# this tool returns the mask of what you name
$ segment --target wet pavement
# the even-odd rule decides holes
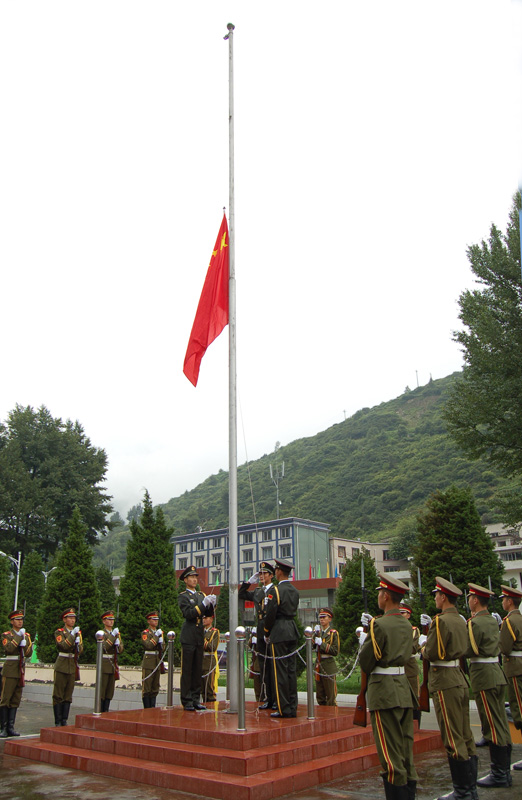
[[[196,797],[179,791],[165,790],[118,779],[114,779],[3,755],[3,745],[6,740],[0,740],[0,765],[2,772],[0,783],[0,800],[35,800],[75,798],[82,800],[187,800]],[[385,798],[378,767],[360,774],[348,776],[324,785],[287,795],[295,800],[371,800]],[[451,790],[448,764],[442,748],[416,758],[415,764],[419,775],[417,800],[432,800]],[[48,704],[30,701],[24,698],[17,715],[15,728],[24,736],[39,735],[40,728],[54,725],[52,707]],[[522,797],[522,771],[512,772],[513,782],[512,788],[479,789],[479,797],[491,800],[505,800]],[[479,755],[479,775],[483,776],[489,772],[489,754],[487,748],[481,748],[477,751]],[[437,729],[433,713],[423,715],[422,729]],[[472,729],[476,738],[480,738],[480,728],[475,710],[471,712]],[[513,745],[513,761],[522,759],[522,741]],[[73,724],[76,713],[85,713],[85,708],[71,706],[70,720]]]

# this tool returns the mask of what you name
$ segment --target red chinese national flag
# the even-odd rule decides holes
[[[217,338],[229,321],[229,236],[226,216],[224,215],[209,265],[189,340],[184,362],[184,373],[191,383],[196,387],[198,379],[201,360],[209,345]]]

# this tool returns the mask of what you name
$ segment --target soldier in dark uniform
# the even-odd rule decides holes
[[[333,612],[329,607],[319,609],[319,629],[315,631],[314,643],[316,651],[315,676],[316,680],[316,697],[318,705],[336,706],[337,687],[336,680],[337,669],[336,658],[340,649],[340,639],[338,631],[332,627]]]
[[[263,699],[259,710],[276,709],[275,701],[272,690],[273,678],[272,662],[265,642],[264,621],[267,603],[267,597],[271,589],[275,570],[270,562],[262,561],[259,566],[259,572],[254,574],[247,582],[243,582],[239,588],[238,595],[239,599],[248,600],[253,600],[254,604],[256,621],[256,630],[252,637],[252,644],[255,649],[255,657],[253,663],[253,671],[258,674],[258,678],[261,688],[259,696]],[[263,585],[254,589],[253,594],[250,590],[258,581],[258,577]]]
[[[500,649],[503,659],[503,668],[507,679],[509,704],[514,724],[516,729],[522,730],[522,615],[519,609],[522,599],[522,590],[502,585],[502,592],[501,596],[503,610],[508,614],[504,617],[500,633]],[[518,771],[522,770],[522,761],[514,764],[513,769]]]
[[[474,740],[471,731],[469,712],[469,691],[466,677],[460,666],[460,659],[464,657],[468,647],[467,625],[456,608],[457,599],[462,595],[462,591],[452,583],[440,577],[436,577],[435,603],[440,612],[433,620],[427,615],[421,615],[421,625],[430,625],[426,643],[422,650],[422,656],[430,662],[429,677],[429,691],[432,697],[441,736],[447,753],[454,791],[450,797],[471,800],[475,793],[478,762]]]
[[[180,686],[181,702],[186,711],[205,710],[205,706],[200,703],[200,697],[202,666],[204,647],[203,617],[215,608],[216,598],[214,594],[206,596],[200,591],[196,591],[198,580],[198,573],[195,566],[188,566],[180,576],[181,580],[185,581],[186,589],[178,595],[178,603],[184,619],[180,634],[181,652],[181,675]]]
[[[25,659],[31,656],[33,648],[30,635],[23,628],[24,614],[22,610],[14,610],[7,616],[12,624],[12,628],[2,634],[2,644],[5,655],[5,660],[2,671],[1,693],[0,700],[0,739],[19,735],[14,729],[16,714],[21,701],[25,667]]]
[[[360,668],[368,675],[367,701],[370,712],[375,741],[380,762],[383,770],[382,776],[387,800],[404,800],[415,797],[417,776],[413,761],[413,710],[417,704],[417,699],[412,690],[405,671],[405,666],[411,656],[412,642],[411,624],[400,614],[399,603],[409,588],[401,581],[383,573],[379,574],[378,599],[379,608],[384,612],[383,617],[373,618],[367,614],[363,614],[362,625],[369,625],[369,632],[359,653]]]
[[[58,655],[54,667],[53,706],[55,722],[55,726],[66,726],[69,714],[77,671],[77,660],[83,649],[81,629],[76,625],[76,613],[74,608],[68,608],[62,613],[63,627],[55,631],[55,641],[58,651]]]
[[[498,623],[489,612],[487,607],[493,591],[469,582],[468,604],[472,615],[468,622],[468,649],[466,654],[470,660],[470,681],[480,719],[484,737],[489,743],[491,762],[491,774],[477,781],[478,786],[511,786],[510,764],[511,738],[504,703],[505,688],[507,682],[499,663],[499,632]]]
[[[273,688],[277,710],[270,715],[277,718],[296,718],[298,701],[297,690],[296,661],[295,652],[297,648],[298,634],[295,618],[299,603],[299,592],[288,577],[294,566],[288,562],[275,559],[275,577],[278,581],[278,586],[273,585],[267,595],[266,611],[264,621],[264,632],[265,640],[270,646],[270,653],[273,659]]]
[[[217,696],[219,672],[217,651],[219,642],[220,634],[219,630],[213,626],[214,612],[212,608],[212,611],[208,611],[203,618],[204,636],[204,651],[202,667],[201,688],[201,692],[203,703],[217,701]]]
[[[110,707],[110,703],[114,695],[116,676],[118,669],[118,655],[123,652],[123,645],[118,628],[114,628],[115,616],[113,611],[107,611],[102,614],[102,620],[104,627],[102,673],[101,698],[101,712],[108,712]]]
[[[142,642],[144,649],[144,653],[142,661],[142,700],[144,708],[152,708],[156,707],[156,701],[160,686],[160,666],[162,657],[163,637],[162,629],[158,628],[159,622],[159,615],[157,611],[151,611],[146,616],[148,627],[142,633]]]
[[[412,625],[412,655],[405,665],[406,675],[409,681],[415,695],[418,699],[420,690],[418,659],[418,655],[420,651],[420,632],[418,627]],[[411,618],[412,609],[408,602],[403,600],[400,604],[399,611],[409,622]],[[421,713],[419,709],[414,709],[413,718],[419,721]]]

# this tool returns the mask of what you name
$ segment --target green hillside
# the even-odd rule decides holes
[[[486,463],[466,461],[448,437],[441,416],[446,394],[455,379],[455,374],[405,393],[393,400],[372,408],[364,408],[348,419],[312,437],[295,440],[277,451],[277,463],[285,463],[285,476],[280,485],[280,517],[297,516],[329,523],[333,534],[371,539],[392,535],[399,520],[417,512],[432,491],[445,489],[453,483],[471,486],[484,524],[502,520],[495,516],[492,500],[498,489],[506,484]],[[163,505],[166,518],[178,535],[193,532],[200,524],[205,530],[228,526],[228,473],[220,471],[193,489]],[[276,489],[270,478],[269,463],[275,464],[275,455],[266,455],[249,465],[257,520],[275,518]],[[238,468],[238,524],[253,522],[253,513],[247,464]]]

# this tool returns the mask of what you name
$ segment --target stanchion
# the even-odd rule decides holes
[[[96,634],[97,649],[96,654],[96,673],[95,692],[94,715],[99,716],[101,715],[101,695],[102,675],[103,653],[103,649],[104,631],[97,631]]]
[[[306,641],[306,663],[307,685],[307,718],[311,720],[315,719],[314,704],[314,698],[313,683],[314,679],[313,662],[312,645],[313,629],[310,627],[305,627],[304,634]]]
[[[228,701],[230,700],[229,683],[228,677],[229,673],[228,669],[229,663],[229,651],[228,653],[230,638],[230,633],[226,631],[225,635],[226,649],[226,665],[227,669],[226,690],[226,700]]]
[[[246,629],[242,626],[235,628],[235,634],[237,642],[238,658],[238,722],[237,731],[246,731],[245,722],[245,670],[244,659],[245,649]]]
[[[174,631],[170,631],[167,633],[168,647],[168,663],[167,686],[167,699],[166,708],[173,708],[173,685],[174,663],[174,643],[176,635]]]

